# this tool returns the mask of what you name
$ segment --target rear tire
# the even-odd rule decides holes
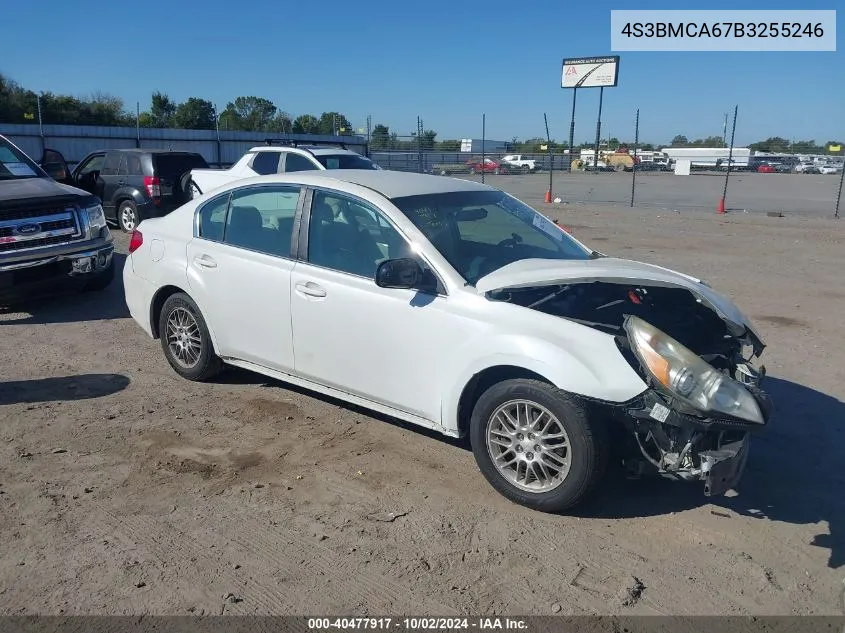
[[[606,427],[598,420],[592,418],[580,400],[540,380],[512,379],[495,384],[482,394],[474,408],[470,423],[470,437],[474,456],[483,475],[498,492],[515,503],[544,512],[560,512],[573,508],[587,498],[601,481],[606,470],[609,448]],[[545,417],[537,418],[536,426],[532,427],[525,416],[517,417],[518,424],[508,442],[512,448],[504,448],[495,440],[504,438],[501,408],[526,405],[533,412],[545,411]],[[522,462],[525,472],[524,479],[519,483],[520,468],[505,465],[512,458]],[[531,473],[547,474],[544,483],[539,476],[530,480],[526,463],[536,464]],[[566,448],[554,444],[565,440],[550,435],[565,436]],[[568,463],[564,468],[558,465],[561,454]],[[551,425],[542,433],[541,428],[547,422]],[[554,475],[550,464],[559,468]],[[551,434],[555,428],[563,430]],[[549,456],[551,450],[558,454]],[[519,442],[527,443],[524,448]]]
[[[122,202],[119,206],[117,216],[117,222],[122,231],[126,233],[131,233],[137,227],[140,222],[139,213],[138,215],[137,207],[133,201],[128,200]]]
[[[196,303],[186,293],[176,293],[166,299],[159,316],[159,335],[165,357],[176,373],[189,380],[200,382],[206,381],[221,373],[224,364],[214,351],[212,341],[205,321]]]

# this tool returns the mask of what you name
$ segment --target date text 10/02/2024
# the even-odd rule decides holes
[[[309,630],[319,631],[338,630],[351,630],[355,631],[370,630],[405,630],[409,631],[432,630],[527,630],[527,624],[524,620],[516,618],[489,617],[469,618],[408,617],[404,618],[356,618],[309,618],[307,624]]]

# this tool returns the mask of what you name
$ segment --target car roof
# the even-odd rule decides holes
[[[386,170],[365,170],[338,169],[302,172],[301,180],[327,180],[354,184],[371,189],[391,199],[408,196],[465,191],[491,191],[495,189],[488,185],[466,180],[435,175]]]
[[[342,154],[351,155],[361,155],[357,152],[339,147],[329,147],[331,148],[304,145],[292,146],[257,146],[250,149],[249,152],[272,151],[278,152],[282,151],[305,150],[306,153],[310,153],[314,155],[338,155]]]

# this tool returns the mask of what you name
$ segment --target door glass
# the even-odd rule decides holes
[[[233,192],[225,232],[225,243],[243,248],[281,257],[290,257],[294,219],[299,200],[300,192],[299,186],[267,186],[249,187]]]
[[[100,171],[103,165],[105,159],[105,155],[97,155],[88,160],[84,165],[80,168],[79,175],[82,176],[86,175],[94,171]]]
[[[318,168],[314,163],[305,157],[294,153],[290,152],[286,153],[285,162],[285,172],[289,172],[313,170],[317,170]]]
[[[314,196],[309,225],[308,261],[316,265],[360,276],[373,278],[379,263],[385,260],[411,256],[411,252],[405,240],[381,213],[371,206],[348,197],[325,192],[317,192]]]
[[[135,154],[128,154],[127,159],[126,171],[127,175],[138,176],[143,175],[143,173],[139,156]]]
[[[101,169],[101,175],[116,175],[121,161],[121,154],[117,153],[108,153]]]
[[[223,240],[224,230],[226,219],[226,214],[230,197],[228,193],[206,203],[199,211],[199,230],[198,234],[200,238],[219,242]]]
[[[251,166],[256,173],[260,175],[267,175],[277,173],[281,152],[275,151],[260,151],[262,152],[257,152]]]

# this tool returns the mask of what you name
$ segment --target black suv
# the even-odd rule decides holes
[[[124,232],[130,232],[144,219],[163,216],[190,200],[190,196],[186,189],[191,169],[209,167],[206,161],[199,153],[173,151],[157,149],[121,149],[92,152],[80,161],[70,176],[69,183],[101,198],[107,220],[116,223]]]
[[[110,284],[114,276],[113,242],[98,198],[90,193],[56,181],[68,178],[67,165],[59,153],[46,149],[39,165],[9,140],[0,135],[0,301],[5,305],[24,299],[51,293],[55,286],[60,293],[72,286],[80,289],[103,290]]]

